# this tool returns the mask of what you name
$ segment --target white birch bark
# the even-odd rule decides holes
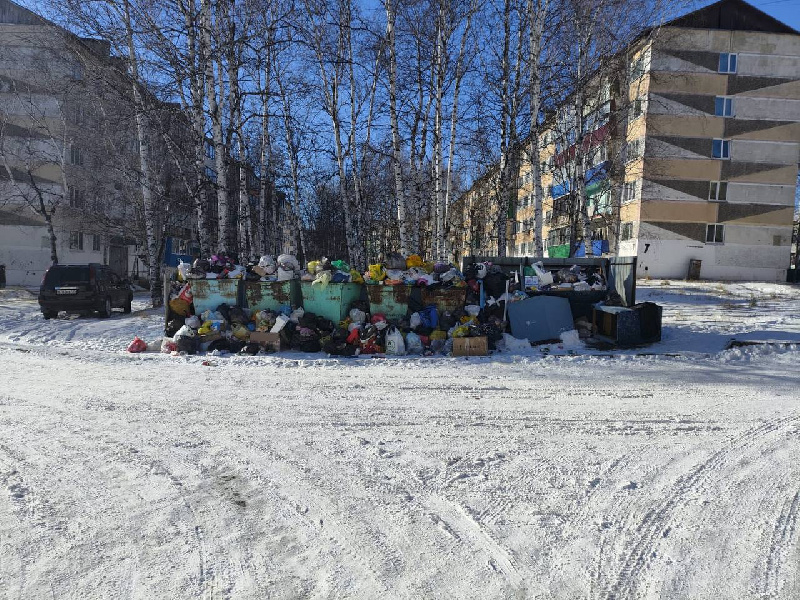
[[[397,57],[395,37],[396,12],[392,0],[385,0],[385,7],[387,18],[387,24],[386,35],[389,52],[389,98],[390,120],[392,135],[393,170],[395,185],[395,193],[397,205],[397,214],[400,238],[400,245],[399,252],[406,257],[410,252],[407,203],[402,170],[402,158],[398,117],[397,110]]]
[[[231,248],[229,204],[227,180],[227,170],[226,149],[224,144],[221,99],[221,93],[218,97],[218,82],[214,70],[214,48],[212,44],[212,31],[214,24],[211,15],[211,0],[201,0],[201,40],[203,48],[205,75],[205,90],[209,117],[211,122],[213,145],[215,149],[215,163],[217,178],[215,186],[216,190],[218,214],[217,239],[217,250],[222,253],[228,253]],[[219,82],[220,88],[223,82]]]
[[[160,275],[159,244],[157,237],[156,213],[152,191],[153,181],[150,160],[149,135],[150,135],[143,95],[140,89],[141,85],[138,58],[134,38],[129,0],[123,0],[123,16],[128,54],[129,68],[133,97],[141,176],[141,193],[142,193],[148,275],[148,281],[150,286],[152,306],[159,306],[163,301],[160,291],[161,287]]]

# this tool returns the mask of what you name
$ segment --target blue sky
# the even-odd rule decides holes
[[[785,23],[796,30],[800,31],[800,0],[746,0],[751,4],[764,12]],[[711,4],[713,2],[704,2],[703,5]]]

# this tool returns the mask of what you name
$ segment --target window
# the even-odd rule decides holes
[[[622,242],[633,238],[633,222],[624,222],[621,226],[621,232],[620,236]]]
[[[85,119],[85,110],[83,104],[77,104],[71,106],[68,110],[68,118],[73,124],[78,125],[83,124]]]
[[[728,183],[725,181],[710,181],[709,184],[709,201],[720,201],[718,202],[726,201],[727,197],[727,187]]]
[[[639,117],[645,112],[645,108],[646,100],[642,98],[637,98],[632,102],[631,109],[629,120],[631,122],[635,120]]]
[[[70,207],[75,208],[82,208],[84,205],[84,191],[76,188],[69,188],[69,203]]]
[[[641,158],[644,154],[644,138],[640,138],[627,143],[627,161],[629,162]]]
[[[97,252],[102,250],[101,249],[101,237],[99,234],[95,234],[91,237],[93,237],[92,250]]]
[[[210,159],[214,159],[215,157],[215,149],[214,145],[210,142],[206,142],[205,147],[205,153],[206,157]]]
[[[631,182],[625,182],[623,186],[621,202],[624,204],[632,202],[636,199],[637,184],[636,180]]]
[[[70,164],[75,165],[83,165],[83,156],[80,147],[71,144],[70,149]]]
[[[730,140],[722,139],[714,139],[712,143],[712,157],[722,159],[730,159]]]
[[[733,99],[730,97],[721,96],[717,96],[715,100],[715,115],[725,117],[733,117]]]
[[[733,53],[721,53],[719,60],[719,73],[737,73],[737,54]]]
[[[205,172],[206,177],[215,184],[217,181],[217,172],[209,167],[206,167]]]
[[[713,244],[720,244],[724,243],[724,225],[720,224],[708,224],[707,227],[706,239],[706,243]]]
[[[83,250],[83,232],[70,232],[69,245],[70,250]]]

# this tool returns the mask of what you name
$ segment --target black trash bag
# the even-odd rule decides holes
[[[248,270],[246,274],[245,275],[245,280],[249,282],[255,282],[260,281],[261,277],[261,276],[254,272]]]
[[[341,343],[345,343],[350,333],[345,329],[337,328],[331,333],[330,338],[332,343],[337,344]]]
[[[306,312],[299,320],[299,327],[315,328],[317,324],[317,317],[314,313]]]
[[[440,315],[439,320],[439,327],[443,330],[447,331],[453,327],[457,324],[458,320],[452,312],[446,311]]]
[[[188,354],[192,355],[196,354],[199,348],[199,339],[195,336],[180,336],[176,341],[176,348],[178,352],[185,352]]]
[[[237,306],[235,306],[230,308],[229,313],[229,321],[233,324],[245,324],[249,321],[243,309]]]
[[[475,329],[475,335],[482,336],[486,336],[488,341],[488,346],[490,350],[496,350],[496,342],[502,339],[503,332],[501,326],[495,319],[479,325],[476,327],[470,329]]]
[[[330,334],[335,328],[335,326],[333,322],[321,316],[318,316],[314,327],[321,333],[324,335]]]
[[[625,306],[625,305],[620,295],[616,291],[612,290],[608,292],[608,293],[604,301],[604,305],[608,306],[621,307]]]
[[[473,263],[467,267],[463,273],[465,281],[472,279],[477,279],[477,272],[476,265]]]
[[[235,354],[240,352],[244,348],[246,344],[242,341],[234,338],[229,341],[230,347],[230,352]]]
[[[493,297],[496,299],[500,298],[506,291],[506,282],[508,278],[504,273],[496,271],[492,271],[485,276],[483,280],[484,289],[486,298]]]
[[[251,342],[246,344],[239,353],[242,354],[257,355],[260,349],[260,344]]]
[[[165,328],[165,335],[171,338],[175,335],[180,328],[184,326],[185,322],[185,317],[176,316],[168,321]]]
[[[208,351],[230,352],[231,350],[230,341],[226,338],[220,338],[211,342],[208,347]]]
[[[308,353],[316,353],[322,350],[320,342],[318,338],[303,338],[299,345],[298,349],[302,351]]]
[[[337,342],[330,340],[321,347],[323,351],[333,356],[354,356],[358,350],[357,347],[345,343]]]
[[[368,301],[358,300],[351,303],[349,307],[348,314],[349,316],[349,311],[353,309],[358,309],[366,314],[370,314],[370,305]]]
[[[388,255],[386,259],[385,264],[386,269],[393,270],[406,270],[407,264],[406,260],[399,252],[393,252]]]
[[[216,312],[219,312],[225,320],[225,321],[230,323],[230,308],[225,302],[216,308]]]

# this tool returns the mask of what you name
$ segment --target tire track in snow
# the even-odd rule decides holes
[[[268,475],[271,491],[278,499],[280,504],[286,504],[292,508],[291,515],[316,537],[321,537],[339,550],[335,555],[348,557],[347,568],[357,574],[359,582],[371,581],[382,595],[390,592],[384,578],[372,564],[375,559],[363,552],[364,548],[379,548],[382,561],[394,567],[402,561],[402,556],[386,545],[369,527],[364,531],[349,524],[360,520],[341,517],[341,508],[335,499],[338,495],[336,491],[330,492],[322,488],[320,480],[309,476],[309,467],[296,457],[291,457],[270,446],[265,446],[263,441],[250,440],[249,446],[269,456],[276,470]],[[325,582],[327,597],[353,594],[341,570],[343,565],[339,564],[337,569],[330,572]]]
[[[421,503],[433,510],[432,516],[441,521],[448,532],[457,534],[457,538],[469,541],[473,547],[488,555],[487,565],[504,576],[517,593],[522,593],[524,589],[522,576],[518,572],[514,558],[479,522],[472,518],[462,506],[439,495],[430,494]]]
[[[81,434],[88,440],[94,443],[93,448],[98,449],[102,446],[108,450],[112,457],[125,465],[133,466],[149,475],[164,476],[176,492],[182,503],[191,516],[193,521],[188,525],[192,528],[191,535],[195,540],[199,563],[198,583],[199,589],[199,597],[210,600],[215,597],[214,577],[215,573],[208,563],[208,553],[205,537],[204,529],[192,503],[188,498],[183,484],[179,478],[161,461],[143,453],[138,449],[129,444],[120,442],[107,435],[98,435],[94,431],[86,429],[86,421],[80,420],[79,425],[82,429]],[[49,406],[48,410],[58,413],[62,423],[66,420],[76,418],[76,414],[71,412]]]
[[[656,548],[669,530],[669,525],[686,502],[686,496],[701,486],[723,467],[724,463],[738,452],[746,450],[761,441],[767,436],[778,431],[794,422],[799,417],[791,416],[766,422],[745,432],[728,443],[727,447],[717,451],[675,482],[664,499],[658,506],[647,511],[637,529],[640,535],[626,545],[626,554],[621,567],[613,583],[606,586],[601,596],[609,600],[625,597],[633,597],[641,576],[657,555]]]
[[[766,561],[765,569],[759,587],[759,591],[762,596],[768,598],[775,598],[781,589],[780,575],[788,551],[796,536],[798,516],[800,512],[800,491],[798,491],[784,503],[772,534]]]

